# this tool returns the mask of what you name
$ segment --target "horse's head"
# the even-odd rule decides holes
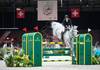
[[[53,22],[51,23],[51,27],[53,30],[53,36],[57,36],[60,40],[61,38],[61,33],[65,31],[65,28],[61,23],[57,22]]]

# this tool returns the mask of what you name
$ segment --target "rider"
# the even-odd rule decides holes
[[[63,32],[62,33],[62,42],[63,40],[63,36],[66,31],[66,30],[67,30],[72,26],[72,22],[68,15],[65,15],[65,18],[63,19],[62,24],[65,28],[65,31]]]
[[[72,22],[68,15],[65,15],[65,17],[62,22],[63,26],[66,28],[71,26],[72,24]]]

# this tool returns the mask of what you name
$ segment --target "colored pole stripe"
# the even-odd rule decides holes
[[[28,55],[28,34],[26,32],[26,55]]]
[[[43,62],[63,62],[70,61],[72,60],[43,60]]]
[[[32,56],[33,60],[33,65],[34,63],[34,57],[35,59],[34,54],[34,36],[32,36],[33,38],[32,42],[33,46],[32,49],[33,49],[32,53],[33,51],[33,58]]]
[[[85,63],[86,59],[85,58],[86,54],[85,51],[86,53],[85,47],[86,49],[86,42],[85,44],[86,38],[86,34],[84,34],[84,64],[87,64]]]

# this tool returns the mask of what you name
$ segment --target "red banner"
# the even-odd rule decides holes
[[[22,30],[25,32],[28,32],[28,30],[25,26]]]
[[[16,11],[16,18],[22,19],[25,18],[25,10],[20,8],[17,8]]]
[[[80,16],[80,8],[71,8],[71,18],[79,18]]]
[[[34,27],[34,31],[37,32],[38,32],[39,28],[38,29],[38,25]]]

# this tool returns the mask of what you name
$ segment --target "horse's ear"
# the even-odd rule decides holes
[[[51,22],[51,24],[52,26],[57,24],[57,22]]]

